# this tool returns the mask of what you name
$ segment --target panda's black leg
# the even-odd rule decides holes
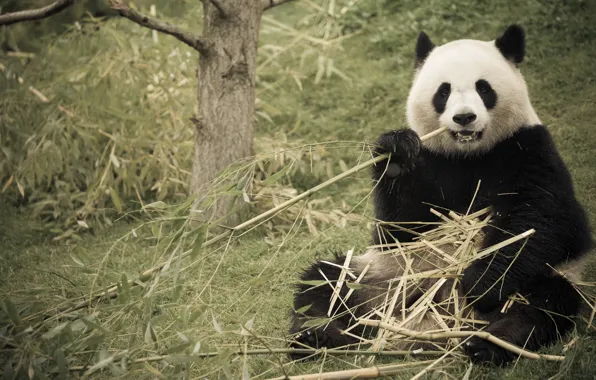
[[[573,317],[578,314],[581,303],[580,295],[566,279],[558,275],[545,276],[536,279],[519,292],[529,301],[528,305],[516,301],[504,314],[500,309],[492,312],[486,316],[489,324],[484,331],[513,344],[531,351],[535,351],[558,340],[573,328],[574,324]],[[517,355],[481,338],[473,338],[464,343],[464,349],[474,362],[483,363],[492,363],[498,365],[504,365],[515,359]]]
[[[329,307],[333,292],[332,285],[334,288],[342,270],[338,267],[321,262],[316,262],[302,274],[301,280],[311,282],[311,284],[300,283],[294,297],[294,312],[292,316],[292,324],[289,331],[294,341],[290,344],[290,348],[320,348],[324,347],[329,348],[348,346],[357,343],[357,339],[341,333],[353,323],[352,313],[347,310],[345,305],[338,299],[334,306],[333,317],[326,320]],[[337,255],[332,261],[341,266],[345,260],[344,256]],[[304,327],[305,322],[319,320],[318,326]],[[309,355],[289,354],[293,360],[304,358]],[[340,298],[343,299],[348,291],[347,287],[343,286],[340,292]],[[331,283],[324,283],[325,279],[321,274],[322,271]],[[354,333],[358,334],[361,330],[357,329]],[[349,300],[356,299],[352,295]],[[314,285],[313,282],[322,282]]]

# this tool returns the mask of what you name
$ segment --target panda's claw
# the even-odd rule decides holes
[[[464,344],[464,350],[473,362],[479,364],[493,364],[499,366],[504,366],[512,360],[514,359],[514,355],[509,351],[502,348],[484,339],[473,337]]]
[[[394,177],[410,170],[414,165],[415,160],[418,156],[421,148],[421,141],[418,135],[412,129],[403,129],[399,130],[395,130],[384,133],[377,141],[375,151],[375,156],[385,154],[391,154],[390,164],[387,168],[387,175]]]
[[[321,329],[313,330],[309,329],[302,332],[298,333],[294,335],[294,341],[290,343],[290,348],[295,349],[302,349],[309,348],[318,349],[326,346],[328,339],[327,333]],[[288,354],[292,360],[301,360],[306,359],[313,358],[313,354],[293,353]]]

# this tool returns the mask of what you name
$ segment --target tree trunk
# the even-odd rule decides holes
[[[251,0],[234,0],[225,2],[225,16],[208,0],[203,0],[204,10],[204,36],[209,43],[208,51],[200,56],[198,74],[198,113],[195,123],[196,129],[191,186],[191,191],[201,198],[208,189],[210,183],[222,170],[235,161],[252,154],[253,132],[253,119],[255,100],[255,81],[259,25],[262,9],[259,1]],[[225,215],[229,202],[219,202],[214,214],[219,217]]]

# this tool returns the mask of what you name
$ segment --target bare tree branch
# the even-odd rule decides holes
[[[124,17],[144,27],[164,33],[172,36],[203,54],[205,54],[208,50],[208,43],[201,38],[201,36],[196,35],[183,29],[160,20],[151,18],[135,10],[130,8],[119,0],[108,0],[111,8],[119,12],[120,16]]]
[[[266,10],[274,7],[288,2],[292,1],[294,0],[261,0],[263,10]]]
[[[45,18],[60,12],[75,3],[76,0],[58,0],[47,6],[41,8],[9,13],[0,15],[0,25],[8,25],[24,21],[37,20]]]
[[[220,1],[221,0],[208,0],[210,1],[212,5],[216,7],[220,14],[223,18],[227,17],[227,14],[225,10]]]

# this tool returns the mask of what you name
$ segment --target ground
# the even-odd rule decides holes
[[[300,53],[288,54],[275,63],[298,71],[298,79],[258,88],[259,99],[273,111],[267,120],[258,118],[259,139],[283,135],[292,143],[309,144],[333,141],[352,142],[328,144],[325,158],[337,175],[341,159],[350,166],[358,161],[362,152],[359,143],[373,140],[384,130],[405,127],[404,107],[413,67],[413,46],[417,33],[423,29],[437,44],[458,38],[494,39],[509,23],[521,23],[527,30],[527,58],[521,66],[537,113],[550,130],[573,176],[578,197],[596,226],[596,128],[596,75],[596,4],[592,1],[532,1],[514,3],[507,1],[367,1],[346,13],[340,25],[347,38],[326,48],[317,47],[314,53],[332,60],[337,72],[317,78],[318,64],[300,65]],[[175,260],[159,281],[145,283],[143,291],[123,289],[125,296],[88,310],[98,325],[86,336],[79,336],[73,322],[74,337],[57,339],[59,332],[23,344],[18,357],[60,357],[59,350],[78,359],[68,365],[82,365],[85,357],[93,364],[114,356],[116,363],[125,348],[132,359],[154,355],[179,354],[170,367],[159,361],[136,365],[134,372],[139,379],[171,374],[176,366],[190,371],[192,378],[247,374],[256,379],[283,375],[282,366],[289,375],[355,368],[366,365],[348,357],[330,357],[306,364],[292,363],[282,354],[231,358],[224,352],[242,348],[246,342],[251,348],[284,348],[293,289],[300,270],[317,256],[329,257],[331,250],[363,249],[368,243],[367,220],[340,228],[330,224],[318,224],[318,235],[312,235],[301,218],[295,227],[280,232],[267,225],[230,241],[224,248],[204,248],[191,259]],[[139,213],[84,235],[77,245],[51,241],[54,236],[38,219],[31,218],[24,209],[16,209],[10,199],[3,199],[0,226],[0,288],[4,310],[10,309],[5,300],[15,304],[23,326],[33,312],[84,295],[121,280],[124,273],[128,279],[168,259],[173,251],[166,245],[181,225]],[[563,363],[522,360],[505,369],[473,367],[468,379],[595,379],[596,334],[579,326],[576,340]],[[313,195],[314,199],[331,198],[329,208],[348,209],[367,197],[371,184],[362,172]],[[274,10],[269,16],[287,25],[300,25],[306,13],[304,6],[292,5]],[[437,371],[425,378],[462,378],[468,368],[464,361],[438,365]],[[292,185],[300,191],[309,189],[328,175],[294,174]],[[267,24],[261,35],[262,49],[294,36],[282,36]],[[224,351],[218,358],[191,360],[188,356],[200,342],[200,352]],[[420,371],[422,367],[407,369],[395,378],[409,378]],[[588,279],[596,280],[596,260],[592,260],[586,274]],[[96,372],[95,377],[120,374],[115,366],[105,365],[112,371]],[[370,215],[367,201],[356,208],[359,213]],[[381,358],[378,363],[402,362],[403,358]],[[559,355],[563,344],[544,350]],[[119,92],[118,84],[112,83],[108,91]],[[102,352],[98,355],[85,354],[85,350]],[[241,334],[242,324],[251,331]],[[262,79],[266,81],[268,72],[263,70]],[[110,116],[117,120],[122,115],[114,113]]]

